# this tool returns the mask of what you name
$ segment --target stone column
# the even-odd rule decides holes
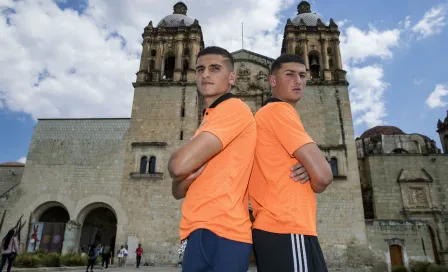
[[[75,221],[68,221],[66,224],[64,235],[63,245],[62,250],[62,254],[66,254],[72,252],[78,252],[79,250],[79,242],[81,231],[82,226]]]
[[[322,56],[323,66],[323,70],[324,80],[327,81],[331,80],[331,72],[329,68],[328,48],[328,40],[326,39],[321,39],[321,43],[322,53],[321,51]]]
[[[334,45],[335,52],[334,53],[336,57],[336,65],[337,69],[341,69],[342,71],[342,61],[340,51],[339,42],[340,44],[339,40],[335,40],[334,43],[335,47]]]
[[[310,71],[308,55],[308,47],[307,43],[308,41],[306,38],[301,40],[302,44],[303,51],[303,55],[307,72],[306,77],[307,80],[311,79],[310,78]]]
[[[290,54],[295,54],[295,43],[293,38],[288,38],[287,43],[287,53]]]
[[[190,53],[189,70],[187,73],[187,81],[190,82],[195,81],[195,77],[196,61],[197,54],[199,53],[200,45],[200,44],[198,40],[193,40],[190,45]]]
[[[175,65],[173,81],[178,81],[181,79],[182,63],[183,48],[183,44],[182,40],[178,40],[177,43]]]
[[[308,70],[310,69],[309,65],[308,52],[308,48],[307,44],[308,40],[306,39],[302,39],[303,56],[305,61],[307,71]]]
[[[155,70],[157,71],[161,71],[162,62],[161,58],[162,58],[163,47],[161,42],[157,42],[156,50],[155,65]]]
[[[144,82],[146,78],[146,76],[148,72],[148,68],[149,64],[148,61],[150,50],[150,46],[149,42],[145,39],[143,42],[142,50],[142,54],[141,58],[139,71],[137,73],[137,82]]]

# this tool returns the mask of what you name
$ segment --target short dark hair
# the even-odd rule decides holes
[[[275,73],[275,72],[281,68],[282,64],[287,63],[299,63],[305,65],[303,58],[298,55],[294,54],[282,54],[275,60],[274,61],[271,66],[271,74]]]
[[[199,57],[206,55],[219,55],[227,59],[228,59],[228,67],[231,72],[233,72],[234,68],[234,60],[232,55],[226,49],[216,46],[210,46],[201,50],[198,54],[196,60],[197,61]]]

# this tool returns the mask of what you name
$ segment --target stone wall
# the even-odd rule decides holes
[[[433,247],[427,223],[422,220],[366,220],[366,226],[370,247],[374,253],[380,256],[383,256],[387,263],[390,272],[391,266],[391,261],[389,247],[392,245],[399,245],[402,249],[403,262],[407,267],[410,260],[419,261],[427,261],[434,262],[435,258],[434,257]]]
[[[168,86],[137,87],[135,91],[130,129],[126,139],[126,151],[125,166],[122,176],[121,201],[126,212],[129,216],[129,222],[125,230],[126,235],[118,238],[120,243],[129,242],[129,263],[133,263],[135,256],[135,248],[140,242],[146,253],[147,261],[159,263],[177,263],[178,259],[177,250],[179,246],[179,224],[181,216],[181,201],[175,200],[171,193],[171,180],[167,170],[167,166],[170,155],[193,136],[198,124],[198,99],[196,85],[174,85]],[[156,156],[156,174],[150,174],[147,170],[146,174],[130,176],[130,173],[135,172],[139,168],[141,156]],[[183,141],[179,138],[183,130]],[[184,107],[184,116],[182,116],[182,107]]]
[[[121,179],[123,171],[124,153],[124,135],[129,126],[129,119],[70,119],[66,120],[39,120],[34,130],[27,158],[27,164],[19,187],[21,194],[20,199],[11,206],[14,213],[5,220],[5,225],[2,232],[14,225],[22,213],[27,223],[36,221],[45,210],[53,206],[62,206],[67,210],[74,225],[81,224],[89,211],[97,206],[105,206],[112,209],[117,217],[119,234],[122,230],[122,225],[127,224],[126,216],[123,212],[119,201],[121,192]],[[65,250],[71,249],[76,250],[78,243],[75,238],[80,234],[76,233],[65,237],[74,237],[73,241],[65,241],[64,246]],[[22,232],[23,237],[20,241],[26,242],[29,229],[25,228]]]
[[[14,203],[20,196],[20,190],[17,188],[22,178],[25,167],[25,165],[21,165],[17,164],[13,165],[9,164],[0,164],[0,219],[3,215],[4,211],[6,211],[5,218],[11,215],[11,207]]]
[[[4,165],[0,164],[0,195],[2,195],[20,182],[24,171],[24,165]]]
[[[437,246],[439,252],[447,251],[448,243],[447,221],[446,208],[448,204],[448,156],[440,154],[425,155],[395,154],[390,155],[378,155],[365,157],[358,162],[363,166],[362,179],[366,180],[372,191],[372,206],[375,219],[386,219],[397,220],[412,219],[425,220],[430,227],[435,231],[437,239]],[[446,257],[440,256],[446,261]]]

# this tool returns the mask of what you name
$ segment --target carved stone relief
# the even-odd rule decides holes
[[[424,187],[409,187],[409,194],[410,206],[413,207],[428,207],[428,202],[426,194],[426,191]]]
[[[253,75],[252,71],[247,67],[244,62],[241,62],[236,72],[237,77],[236,78],[236,82],[235,86],[239,94],[251,94],[251,89],[260,90],[263,92],[269,91],[268,75],[264,71],[259,71],[257,74]]]

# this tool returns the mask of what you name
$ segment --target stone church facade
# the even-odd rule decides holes
[[[168,156],[192,137],[200,121],[204,102],[198,92],[195,81],[195,62],[197,54],[205,45],[199,21],[187,16],[187,6],[181,1],[173,6],[174,14],[167,15],[156,26],[151,22],[144,28],[140,67],[136,74],[131,118],[115,119],[40,119],[34,129],[25,167],[21,165],[0,165],[1,191],[0,204],[6,214],[1,230],[3,235],[23,214],[28,223],[22,234],[21,243],[27,248],[31,242],[30,235],[36,222],[43,222],[49,226],[63,225],[63,241],[56,250],[63,252],[79,251],[82,246],[93,242],[112,245],[116,248],[126,243],[130,249],[129,263],[133,263],[135,247],[140,242],[152,263],[178,263],[179,225],[182,204],[171,196],[171,182],[167,168]],[[448,226],[446,222],[447,158],[437,150],[434,143],[423,136],[402,134],[383,137],[382,131],[355,140],[346,73],[343,69],[339,46],[339,28],[331,18],[327,25],[320,16],[312,12],[308,2],[301,1],[295,18],[287,19],[280,53],[293,53],[303,56],[306,63],[308,84],[304,97],[296,107],[305,126],[331,164],[335,180],[325,193],[318,195],[318,233],[330,271],[353,271],[380,262],[389,267],[400,260],[405,264],[411,259],[425,259],[442,262],[446,259]],[[233,53],[237,82],[231,91],[246,102],[254,113],[271,94],[267,78],[273,59],[243,49]],[[442,143],[448,146],[447,123],[439,123]],[[8,170],[12,167],[20,170],[13,182]],[[396,150],[391,146],[400,143],[400,153],[389,154],[386,150]],[[401,260],[391,252],[401,252]]]

